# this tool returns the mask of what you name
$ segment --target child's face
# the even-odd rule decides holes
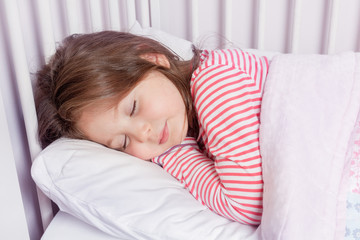
[[[186,136],[188,128],[185,105],[179,92],[173,83],[162,74],[154,70],[148,74],[132,91],[115,106],[110,108],[105,104],[100,103],[86,108],[81,114],[77,126],[85,135],[88,139],[99,143],[111,148],[119,150],[142,159],[147,160],[157,156],[164,152],[171,147],[182,142]]]

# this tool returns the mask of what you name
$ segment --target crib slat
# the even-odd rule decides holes
[[[190,10],[191,14],[191,26],[189,26],[191,30],[191,39],[194,43],[195,42],[199,35],[199,26],[198,15],[199,11],[198,4],[198,0],[189,1],[191,2]]]
[[[255,48],[259,49],[263,49],[264,47],[264,42],[265,20],[265,0],[257,0],[257,19],[256,28],[255,45],[254,43]]]
[[[224,27],[223,25],[224,32],[224,36],[228,41],[232,41],[232,0],[225,0],[227,1],[223,1],[224,5],[224,14],[223,12],[224,19],[224,23],[223,21]]]
[[[67,36],[68,31],[67,30],[68,25],[67,22],[66,15],[65,11],[66,11],[65,1],[50,0],[50,4],[51,8],[52,22],[54,38],[54,42],[60,42],[63,38]]]
[[[110,16],[110,28],[113,30],[117,30],[118,32],[121,28],[120,11],[119,4],[118,0],[109,0],[109,6],[108,4]]]
[[[299,51],[298,50],[299,30],[301,17],[301,0],[293,0],[292,3],[292,17],[291,21],[292,21],[290,33],[289,42],[289,52],[293,53],[297,53]]]
[[[334,53],[336,41],[336,34],[338,21],[338,17],[339,1],[337,0],[331,0],[329,4],[329,10],[328,8],[329,16],[329,20],[328,29],[326,49],[325,50],[327,54],[329,54]]]
[[[66,11],[69,25],[68,32],[69,35],[72,34],[80,32],[80,19],[77,13],[78,5],[80,2],[78,1],[66,0]]]
[[[31,158],[33,161],[37,154],[41,151],[41,148],[37,141],[37,121],[33,95],[31,81],[29,73],[29,69],[27,64],[26,53],[23,41],[22,27],[19,20],[20,18],[16,3],[16,1],[4,1],[5,7],[7,14],[7,21],[10,27],[9,26],[8,36],[10,40],[10,51],[13,58],[13,63],[16,80],[20,98],[21,106],[25,124]],[[51,204],[50,200],[47,198],[38,189],[38,196],[40,204],[40,208],[44,230],[48,226],[53,216]]]
[[[145,27],[150,27],[150,17],[149,15],[150,9],[148,0],[140,0],[136,2],[139,3],[136,7],[136,8],[138,11],[140,16],[136,19],[140,20],[140,23],[142,27],[147,28]]]
[[[40,33],[42,41],[43,55],[44,53],[45,62],[55,51],[55,45],[53,28],[52,24],[51,11],[50,2],[46,0],[37,0],[37,5],[38,13],[40,28]]]
[[[84,33],[85,31],[85,24],[84,20],[86,17],[84,12],[85,12],[84,6],[82,5],[82,1],[80,1],[66,0],[66,10],[68,19],[69,27],[69,36],[70,34],[79,33]]]
[[[153,27],[159,29],[160,29],[161,26],[160,25],[161,20],[160,17],[160,4],[159,0],[150,0],[150,15],[151,27]]]
[[[126,3],[126,9],[128,25],[128,28],[133,27],[131,26],[135,23],[136,19],[136,10],[135,1],[131,0],[127,0]]]
[[[103,3],[98,0],[90,0],[90,11],[91,15],[92,31],[96,32],[104,29],[104,25],[102,15],[102,11]]]

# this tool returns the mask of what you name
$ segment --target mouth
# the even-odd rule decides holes
[[[163,143],[167,142],[169,136],[169,132],[167,124],[167,122],[165,122],[165,125],[163,129],[160,137],[159,144],[163,144]]]

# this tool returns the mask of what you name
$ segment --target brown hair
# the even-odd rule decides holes
[[[72,35],[64,39],[54,55],[50,59],[49,63],[43,66],[37,73],[37,81],[35,87],[35,99],[38,121],[38,133],[40,144],[44,148],[58,138],[63,137],[82,139],[83,135],[75,126],[76,121],[83,108],[99,100],[125,97],[136,85],[148,71],[153,70],[159,71],[172,81],[181,94],[185,104],[189,121],[189,128],[192,136],[197,132],[197,123],[192,103],[189,84],[193,70],[197,67],[199,60],[199,50],[194,49],[194,58],[189,61],[182,61],[180,57],[158,42],[149,38],[139,36],[128,33],[111,31],[105,31],[91,34]],[[170,68],[157,65],[140,57],[150,53],[163,54],[169,60]]]

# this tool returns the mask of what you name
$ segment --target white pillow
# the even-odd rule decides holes
[[[185,60],[189,60],[191,59],[193,55],[192,50],[192,42],[186,40],[181,38],[179,38],[165,32],[150,27],[148,28],[142,28],[140,24],[136,21],[130,29],[129,32],[133,34],[139,35],[151,38],[158,41],[162,43],[176,53],[182,58]]]
[[[89,141],[68,139],[59,139],[43,150],[35,160],[32,167],[32,175],[39,188],[64,211],[114,236],[135,239],[240,239],[247,237],[257,239],[254,227],[233,222],[217,215],[202,205],[190,195],[183,185],[157,165],[150,162],[147,162]]]

